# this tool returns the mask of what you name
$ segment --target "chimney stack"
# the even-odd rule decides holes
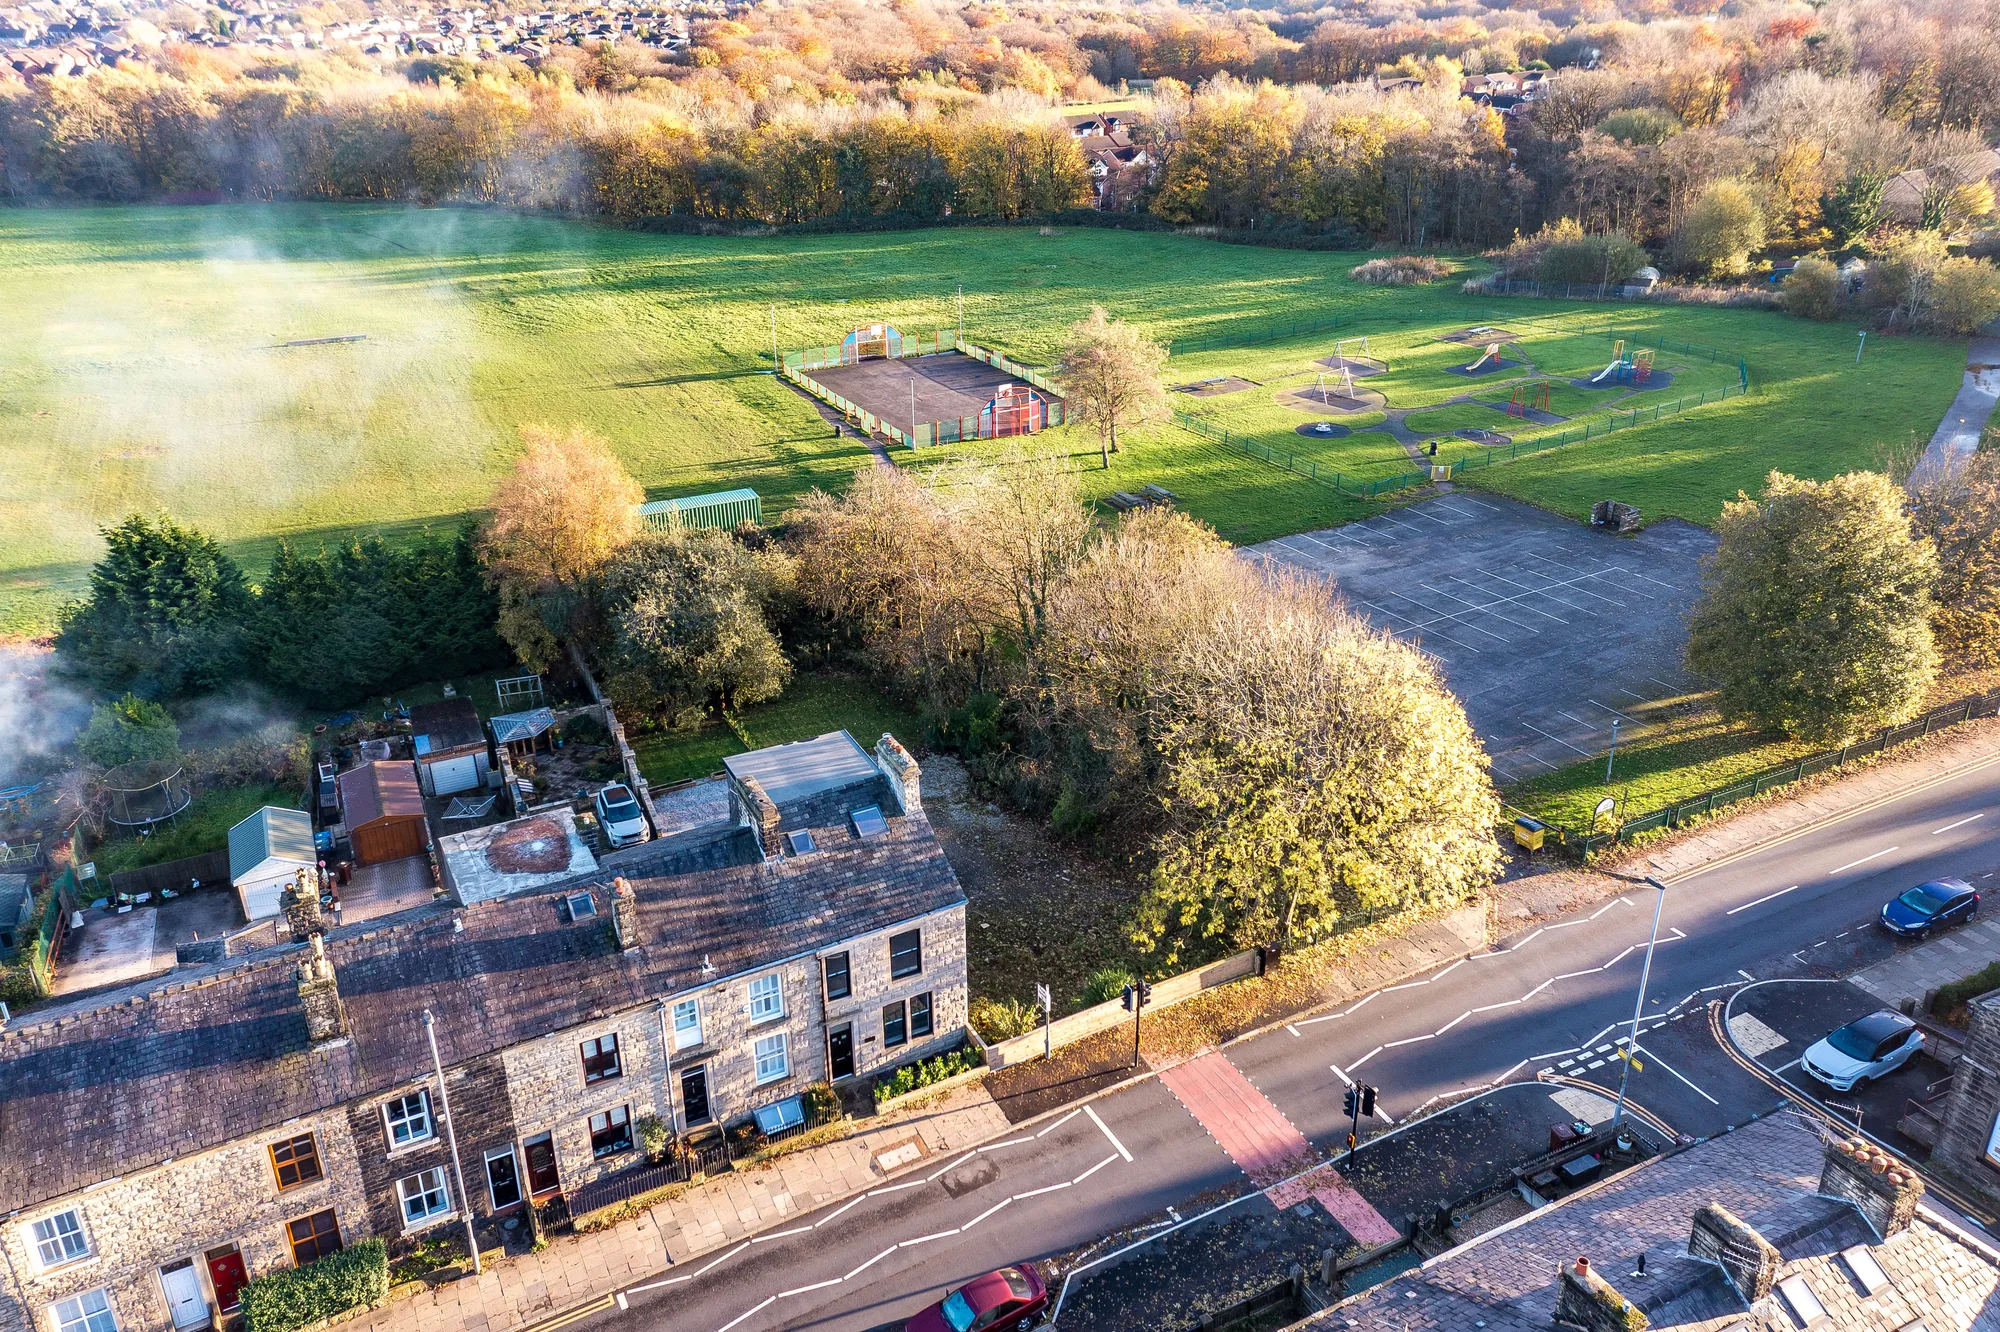
[[[348,1019],[338,989],[334,968],[324,949],[323,935],[315,933],[310,938],[308,955],[301,960],[298,973],[298,991],[312,1045],[318,1046],[346,1039],[350,1034]]]
[[[620,950],[630,950],[640,945],[640,934],[635,891],[627,879],[621,876],[614,879],[612,898],[612,916]]]
[[[922,808],[920,785],[921,774],[920,767],[908,752],[892,734],[884,733],[879,739],[876,749],[877,761],[898,801],[902,813],[906,815]]]
[[[1780,1253],[1760,1233],[1719,1205],[1711,1203],[1700,1208],[1694,1217],[1687,1251],[1691,1257],[1716,1263],[1721,1266],[1733,1286],[1746,1303],[1755,1304],[1769,1295],[1781,1263]]]
[[[1587,1332],[1641,1332],[1650,1325],[1649,1319],[1592,1269],[1587,1259],[1580,1256],[1571,1264],[1558,1264],[1558,1300],[1554,1315],[1555,1323],[1583,1329]]]
[[[321,906],[319,877],[316,869],[301,867],[296,873],[292,885],[286,890],[283,900],[283,910],[288,927],[293,937],[301,940],[323,933],[326,927]]]
[[[766,859],[775,858],[782,854],[780,831],[781,816],[778,808],[755,778],[745,777],[741,782],[741,793],[752,826],[757,832],[759,844]]]
[[[1883,1240],[1907,1229],[1926,1187],[1913,1169],[1859,1136],[1828,1141],[1824,1150],[1822,1173],[1817,1193],[1846,1201],[1856,1206]]]

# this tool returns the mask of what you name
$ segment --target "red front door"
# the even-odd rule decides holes
[[[237,1248],[231,1246],[225,1249],[210,1250],[206,1256],[207,1266],[218,1307],[224,1311],[234,1311],[240,1303],[240,1292],[247,1283],[247,1276],[242,1256]]]

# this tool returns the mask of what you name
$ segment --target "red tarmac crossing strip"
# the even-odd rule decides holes
[[[1161,1073],[1161,1081],[1237,1165],[1260,1185],[1277,1179],[1300,1167],[1312,1152],[1305,1136],[1221,1053],[1209,1053]],[[1360,1244],[1375,1245],[1397,1237],[1396,1229],[1333,1168],[1326,1166],[1301,1179],[1269,1191],[1275,1206],[1291,1206],[1308,1196],[1317,1197],[1330,1213]]]

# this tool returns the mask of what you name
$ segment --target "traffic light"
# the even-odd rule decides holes
[[[1357,1114],[1358,1094],[1357,1090],[1350,1086],[1344,1093],[1343,1111],[1351,1118]]]
[[[1377,1089],[1371,1085],[1363,1085],[1360,1089],[1360,1113],[1365,1116],[1375,1116],[1376,1107]]]
[[[1138,1000],[1141,1006],[1150,1004],[1152,985],[1142,977],[1137,980],[1138,994]]]
[[[1123,1006],[1126,1011],[1133,1011],[1134,1007],[1135,991],[1131,984],[1126,984],[1121,991],[1121,998]]]
[[[1126,984],[1121,991],[1121,1002],[1126,1011],[1134,1011],[1135,1007],[1142,1007],[1151,1003],[1151,983],[1140,977],[1135,984]]]

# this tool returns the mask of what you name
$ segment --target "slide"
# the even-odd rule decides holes
[[[1613,374],[1625,366],[1625,361],[1621,358],[1612,362],[1602,371],[1591,378],[1590,383],[1596,383]]]
[[[1473,373],[1478,371],[1490,360],[1496,357],[1500,351],[1501,343],[1488,344],[1482,356],[1473,363],[1465,368],[1465,373]]]

